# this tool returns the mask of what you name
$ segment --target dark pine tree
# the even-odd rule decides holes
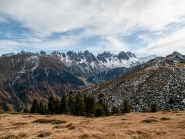
[[[61,113],[65,114],[69,114],[70,112],[70,108],[68,104],[68,99],[66,94],[64,94],[61,99],[60,107],[61,111]]]
[[[55,98],[52,96],[49,97],[48,106],[48,112],[51,114],[55,114],[56,109],[55,106],[56,106],[55,102]]]
[[[124,113],[128,113],[132,110],[132,106],[129,101],[128,99],[124,99],[123,103],[122,104],[121,112]]]
[[[119,108],[114,106],[112,109],[112,114],[118,114],[119,112]]]
[[[157,112],[157,104],[154,102],[152,102],[151,107],[151,112]]]
[[[54,110],[56,114],[60,114],[61,112],[60,106],[60,102],[58,98],[55,98],[55,110]]]
[[[105,114],[104,110],[102,106],[103,105],[98,104],[95,109],[94,113],[95,117],[98,117],[106,115]]]
[[[71,111],[70,110],[70,114],[73,114],[74,116],[75,112],[75,100],[72,94],[70,94],[68,98],[68,101],[69,107]]]
[[[76,96],[76,100],[75,109],[75,115],[80,116],[84,116],[85,114],[85,104],[83,99],[81,95],[80,94],[79,92]]]
[[[29,109],[26,107],[23,111],[23,113],[29,113]]]
[[[94,96],[88,95],[90,96],[87,96],[85,101],[86,111],[86,115],[90,115],[93,114],[96,106],[96,104]]]
[[[108,108],[107,104],[103,98],[100,98],[99,101],[99,105],[102,105],[104,111],[106,116],[109,116],[110,114],[110,112]]]
[[[32,105],[30,109],[30,113],[37,113],[39,110],[39,104],[37,100],[38,99],[34,99]]]
[[[42,102],[40,101],[38,109],[38,113],[41,114],[43,114],[44,108],[44,106]]]

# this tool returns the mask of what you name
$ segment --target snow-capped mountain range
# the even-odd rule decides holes
[[[65,53],[56,52],[51,53],[51,55],[59,59],[68,67],[75,67],[82,72],[82,73],[85,77],[89,77],[93,75],[101,72],[107,70],[118,68],[122,67],[129,68],[139,65],[148,61],[151,59],[156,58],[156,56],[152,56],[141,58],[137,58],[134,54],[130,52],[126,52],[126,53],[122,51],[118,54],[114,54],[110,52],[106,51],[101,54],[99,54],[96,56],[95,56],[87,50],[86,51],[77,53],[72,51],[68,51],[65,55]],[[71,69],[71,72],[73,72],[73,69]]]
[[[74,63],[79,64],[77,65],[82,65],[82,67],[90,67],[95,68],[97,67],[101,69],[105,69],[109,68],[111,69],[120,67],[124,67],[128,68],[135,65],[139,63],[144,63],[150,60],[151,59],[156,58],[156,56],[152,56],[141,58],[138,59],[134,54],[130,52],[126,52],[126,53],[122,51],[117,55],[109,52],[110,51],[106,51],[101,54],[99,54],[96,56],[93,55],[93,54],[86,50],[87,51],[77,53],[72,51],[68,51],[65,55],[65,53],[56,52],[50,53],[55,57],[60,59],[67,65],[65,66],[70,66]]]
[[[85,77],[88,81],[89,82],[94,83],[98,83],[104,81],[105,81],[119,77],[131,71],[136,67],[139,65],[144,63],[156,57],[155,55],[150,56],[141,58],[137,58],[134,54],[128,51],[128,52],[121,51],[119,54],[114,54],[108,51],[103,52],[103,53],[96,56],[91,53],[87,50],[83,52],[81,52],[81,51],[77,53],[72,51],[68,51],[67,53],[63,53],[55,51],[49,54],[48,55],[45,51],[41,51],[40,54],[36,53],[26,60],[26,64],[23,68],[23,70],[27,69],[31,64],[32,68],[30,70],[32,71],[38,67],[39,63],[39,56],[44,57],[53,57],[63,62],[63,63],[73,75],[81,77]],[[21,52],[17,54],[13,53],[4,54],[0,57],[10,57],[14,55],[18,55],[31,54],[30,52],[22,51]]]
[[[72,51],[68,51],[66,54],[64,53],[59,52],[55,51],[50,54],[48,54],[44,51],[40,51],[40,54],[38,55],[45,56],[49,56],[51,55],[59,59],[67,65],[65,66],[70,66],[71,64],[75,62],[78,64],[86,63],[90,63],[92,66],[97,65],[99,65],[101,69],[102,68],[111,68],[111,69],[119,67],[127,67],[127,68],[138,62],[140,63],[144,63],[152,59],[158,57],[155,55],[148,56],[146,57],[138,58],[132,53],[128,51],[128,52],[121,51],[119,54],[114,54],[108,51],[103,52],[102,54],[97,54],[99,55],[95,56],[87,50],[83,52],[81,52],[81,51],[77,53]],[[13,53],[2,54],[1,57],[10,57],[14,55],[19,55],[28,53],[31,54],[31,52],[21,51],[20,53],[16,53],[12,52]],[[39,53],[34,53],[37,54]]]

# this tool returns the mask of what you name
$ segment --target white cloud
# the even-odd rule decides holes
[[[21,22],[24,26],[29,28],[41,34],[50,34],[54,32],[62,32],[70,30],[77,28],[81,28],[92,27],[91,33],[96,33],[105,35],[109,34],[120,33],[124,34],[132,30],[137,27],[142,27],[147,28],[151,30],[158,30],[162,29],[171,23],[176,22],[180,20],[185,21],[181,18],[185,15],[184,11],[185,1],[179,0],[165,0],[161,1],[151,0],[139,0],[141,1],[133,0],[124,0],[126,1],[118,0],[113,1],[109,0],[100,1],[98,0],[93,0],[89,1],[83,0],[75,1],[77,0],[63,0],[65,1],[57,0],[52,1],[40,0],[41,1],[35,0],[29,1],[21,0],[17,0],[13,1],[9,0],[3,1],[1,0],[0,11],[6,15],[10,16],[13,19]]]
[[[171,33],[166,34],[166,35],[160,38],[161,37],[154,39],[150,39],[146,37],[146,41],[149,42],[148,46],[144,48],[141,48],[138,50],[137,51],[138,54],[154,54],[162,56],[165,56],[173,52],[174,51],[178,51],[183,54],[185,54],[185,28],[183,28],[179,30],[170,34]]]
[[[177,49],[181,50],[182,44],[178,42],[180,36],[176,37],[173,35],[172,38],[162,36],[164,30],[176,34],[180,28],[175,29],[171,24],[185,24],[185,0],[124,0],[101,0],[103,1],[95,0],[51,0],[53,1],[45,0],[34,0],[30,1],[20,0],[0,0],[0,22],[6,21],[9,19],[15,20],[21,23],[22,27],[30,29],[35,37],[34,39],[32,33],[28,38],[39,41],[38,43],[34,42],[32,47],[42,46],[42,49],[73,49],[80,40],[90,36],[100,36],[102,40],[100,42],[95,48],[92,47],[89,49],[96,50],[97,47],[104,48],[111,51],[124,50],[132,50],[132,46],[118,39],[121,36],[127,36],[133,33],[137,30],[148,30],[151,32],[159,32],[151,39],[145,36],[140,35],[140,39],[144,44],[148,43],[148,46],[144,49],[147,53],[153,47],[164,44],[172,39],[173,41],[173,45]],[[59,33],[81,28],[85,29],[82,33],[78,34],[81,37],[70,35],[64,39],[60,38],[54,41],[46,40],[48,36],[52,36],[52,33]],[[151,52],[161,53],[156,50]],[[141,54],[141,49],[137,52]],[[156,37],[158,34],[161,38]],[[26,39],[22,41],[26,43]],[[149,39],[146,43],[146,38]]]
[[[18,52],[18,49],[21,50],[21,47],[22,49],[25,44],[17,42],[18,41],[6,40],[0,40],[0,55],[4,53]]]
[[[113,53],[119,53],[121,51],[125,51],[125,52],[129,51],[128,44],[125,43],[120,41],[120,40],[113,36],[107,36],[107,37],[99,42],[96,46],[92,46],[87,48],[88,50],[97,54],[105,51],[109,51]]]

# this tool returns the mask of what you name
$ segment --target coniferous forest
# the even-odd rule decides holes
[[[57,97],[50,96],[48,100],[47,104],[43,104],[40,100],[40,102],[36,99],[34,99],[31,107],[29,111],[26,107],[24,111],[26,113],[30,112],[30,113],[49,114],[68,114],[78,116],[101,117],[99,116],[108,116],[112,114],[116,114],[120,112],[118,108],[116,107],[115,107],[110,111],[108,108],[107,104],[104,99],[102,95],[100,93],[98,101],[96,100],[94,96],[90,95],[83,94],[79,93],[72,93],[72,90],[69,94],[65,94],[61,97],[60,101]]]

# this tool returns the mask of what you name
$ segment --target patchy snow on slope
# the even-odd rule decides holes
[[[39,65],[40,61],[39,62],[39,57],[37,56],[30,56],[30,57],[26,59],[25,63],[22,69],[25,70],[30,69],[30,71],[32,71],[36,69]]]
[[[20,75],[17,75],[13,77],[12,82],[12,87],[14,85],[19,78],[21,78]]]

